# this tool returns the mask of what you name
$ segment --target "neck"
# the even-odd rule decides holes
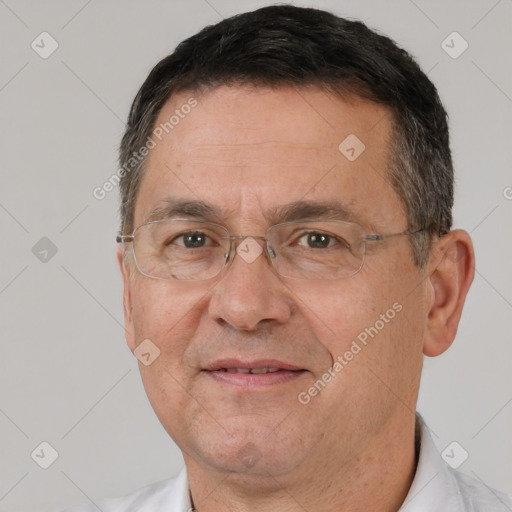
[[[185,455],[185,460],[194,509],[199,512],[215,512],[222,509],[244,512],[256,512],[320,510],[324,512],[366,512],[370,510],[378,512],[397,512],[404,501],[413,479],[416,467],[415,438],[415,417],[408,411],[399,421],[391,420],[376,434],[371,437],[362,449],[353,451],[350,455],[342,455],[347,447],[339,447],[338,451],[330,449],[325,454],[318,450],[311,460],[289,473],[276,475],[223,472],[205,466],[194,458]]]

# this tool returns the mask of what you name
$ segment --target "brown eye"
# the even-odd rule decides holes
[[[349,247],[345,241],[327,233],[311,231],[303,234],[298,241],[298,245],[307,245],[307,247],[314,249],[324,249],[333,247],[334,245],[338,245],[342,248],[345,247]]]
[[[172,239],[167,245],[170,245],[174,243],[179,240],[182,242],[176,244],[188,248],[199,248],[207,246],[210,239],[207,235],[201,232],[188,232],[179,235]]]

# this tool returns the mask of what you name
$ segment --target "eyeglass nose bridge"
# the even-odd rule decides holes
[[[226,261],[224,267],[226,269],[230,266],[233,261],[239,242],[249,239],[259,240],[264,242],[264,247],[263,251],[270,263],[272,268],[277,272],[277,269],[275,268],[274,261],[277,255],[273,248],[268,244],[269,240],[265,236],[257,235],[232,235],[225,238],[229,239],[229,245],[228,252],[224,256]],[[243,259],[247,262],[244,257]]]

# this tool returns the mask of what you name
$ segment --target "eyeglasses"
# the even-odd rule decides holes
[[[389,238],[417,233],[425,229],[389,234],[366,234],[359,224],[342,221],[321,221],[313,220],[286,222],[270,226],[264,236],[232,236],[227,228],[218,224],[200,221],[168,219],[146,223],[136,228],[131,235],[117,235],[117,243],[133,243],[133,254],[139,273],[151,278],[175,281],[192,281],[212,279],[233,262],[236,244],[236,252],[250,263],[264,252],[278,275],[288,278],[310,280],[331,280],[353,276],[363,267],[367,243],[381,241]],[[256,240],[264,241],[264,250],[260,244]],[[245,239],[245,244],[238,244]]]

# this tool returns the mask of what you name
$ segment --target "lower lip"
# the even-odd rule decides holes
[[[222,382],[236,386],[250,388],[265,386],[273,386],[294,380],[302,376],[307,371],[303,370],[298,371],[280,370],[276,372],[261,374],[239,373],[230,373],[222,371],[203,371],[209,376],[219,382]]]

